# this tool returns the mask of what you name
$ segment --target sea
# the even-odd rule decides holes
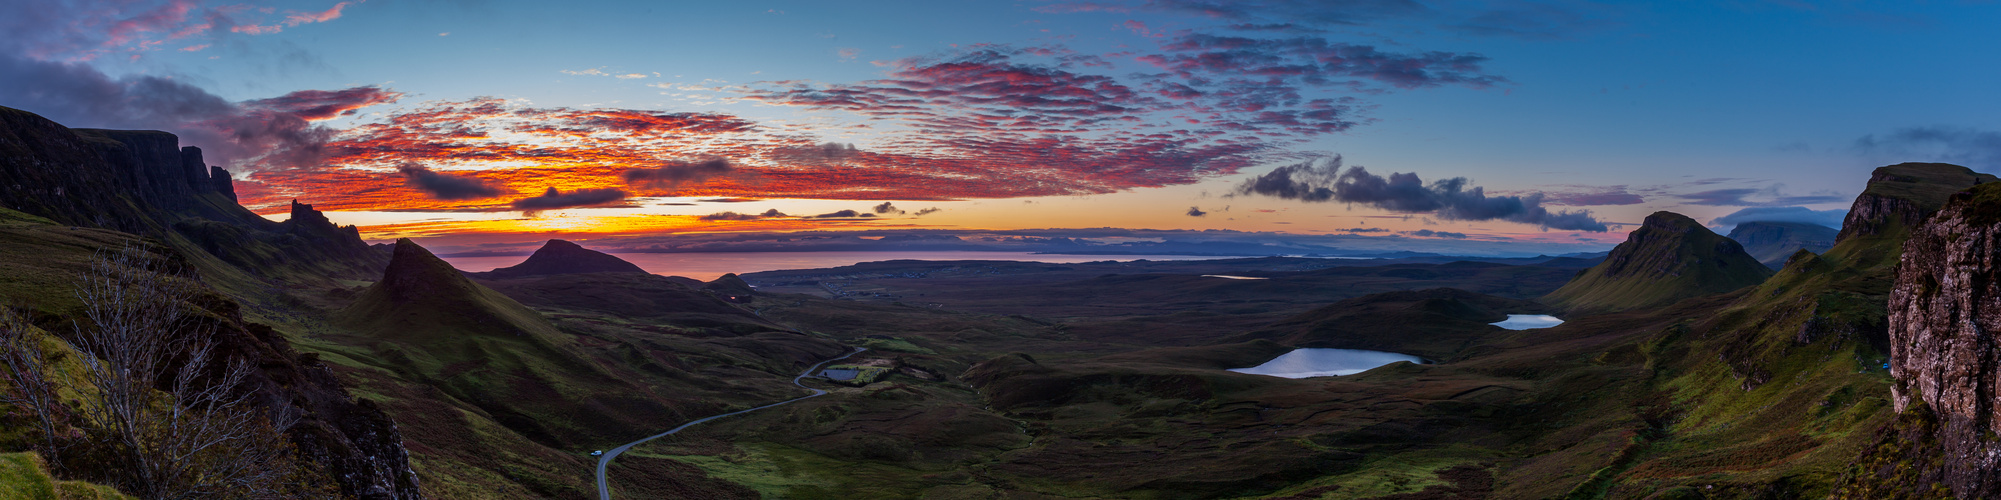
[[[612,253],[618,257],[654,274],[686,277],[707,282],[728,273],[742,274],[765,271],[828,268],[883,260],[993,260],[1056,263],[1073,263],[1103,261],[1164,260],[1202,260],[1240,258],[1235,257],[1173,255],[1087,255],[989,251],[903,251],[895,252],[830,251],[824,252],[656,253]],[[527,256],[490,256],[442,257],[461,271],[482,272],[521,263]]]

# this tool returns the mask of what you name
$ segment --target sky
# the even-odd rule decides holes
[[[1227,2],[1211,0],[774,2],[13,0],[0,7],[0,102],[71,126],[171,130],[232,172],[243,204],[278,219],[295,198],[376,240],[405,237],[452,250],[513,248],[556,236],[605,243],[671,240],[675,235],[874,230],[998,231],[1095,228],[1347,237],[1500,255],[1605,250],[1653,211],[1678,211],[1723,230],[1741,221],[1786,220],[1835,225],[1874,167],[1904,161],[1945,161],[1995,173],[2001,166],[2001,101],[1991,94],[2001,65],[2001,1],[1737,0],[1664,2],[1373,0]]]

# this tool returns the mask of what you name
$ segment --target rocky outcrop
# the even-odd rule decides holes
[[[1807,250],[1816,254],[1823,253],[1833,246],[1838,230],[1814,224],[1786,222],[1767,222],[1760,221],[1740,223],[1729,233],[1728,237],[1744,246],[1746,252],[1762,263],[1775,270],[1783,268],[1784,264],[1799,250]]]
[[[177,137],[167,132],[71,129],[31,113],[0,106],[0,205],[72,226],[96,227],[155,237],[176,233],[206,252],[232,264],[266,274],[314,274],[332,277],[361,278],[377,274],[387,258],[364,245],[354,227],[337,227],[309,205],[294,204],[293,216],[301,222],[280,224],[269,221],[237,204],[233,182],[223,169],[206,165],[200,148],[181,146]]]
[[[262,325],[246,324],[241,329],[228,324],[219,334],[224,350],[255,360],[260,371],[246,383],[266,406],[274,409],[289,407],[300,419],[285,431],[302,458],[318,465],[338,486],[344,496],[369,500],[411,500],[423,498],[397,424],[371,400],[354,397],[316,355],[299,356],[282,336]]]
[[[1949,196],[1974,185],[2001,180],[1992,175],[1975,172],[1963,166],[1939,163],[1904,163],[1875,169],[1865,190],[1853,203],[1836,238],[1837,243],[1861,236],[1875,236],[1916,227],[1943,205]]]
[[[290,273],[322,279],[378,267],[383,259],[362,242],[353,227],[340,228],[306,204],[294,206],[295,223],[272,223],[235,203],[233,186],[226,171],[206,165],[199,148],[179,146],[179,138],[166,132],[71,129],[31,113],[0,106],[0,205],[71,226],[97,227],[156,238],[189,256],[204,252],[255,274]],[[279,333],[243,321],[237,304],[220,296],[209,299],[206,307],[222,320],[217,327],[218,350],[253,361],[260,375],[245,386],[265,408],[299,414],[300,422],[285,430],[305,458],[317,464],[347,496],[371,499],[421,499],[397,426],[370,401],[355,399],[322,363],[294,352]]]
[[[291,217],[281,224],[282,231],[305,240],[315,247],[336,249],[343,254],[371,254],[370,246],[361,240],[357,226],[341,226],[328,219],[323,212],[316,210],[311,204],[304,204],[295,199],[291,203]]]
[[[521,264],[492,270],[480,276],[486,278],[507,278],[542,275],[612,272],[646,273],[642,268],[612,255],[584,248],[574,243],[552,238]]]
[[[2001,349],[1993,335],[2001,330],[2001,184],[1985,184],[1957,196],[1927,222],[1915,229],[1905,244],[1889,306],[1890,339],[1895,405],[1900,411],[1921,403],[1935,413],[1938,423],[1935,439],[1947,456],[1941,461],[1943,481],[1961,498],[2001,498],[2001,445],[1993,437],[2001,432]]]
[[[1679,214],[1664,211],[1652,214],[1598,265],[1584,271],[1564,286],[1542,298],[1543,302],[1576,312],[1599,312],[1663,306],[1687,298],[1731,291],[1760,283],[1772,274],[1772,270],[1750,256],[1738,242],[1716,234],[1692,219]]]
[[[230,201],[239,201],[235,191],[231,175],[224,169],[218,166],[210,167],[210,173],[209,180],[212,190],[227,197]]]

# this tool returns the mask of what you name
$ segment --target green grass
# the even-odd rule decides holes
[[[859,373],[848,382],[863,384],[873,383],[881,377],[889,372],[891,368],[876,366],[836,365],[825,367],[825,369],[840,369],[855,370]]]
[[[863,338],[860,345],[875,350],[922,354],[938,354],[935,350],[914,344],[902,338]]]
[[[871,461],[837,459],[798,448],[766,442],[737,443],[730,452],[712,455],[663,454],[650,451],[634,451],[633,455],[675,460],[701,469],[711,477],[749,487],[767,498],[783,499],[804,498],[822,498],[835,492],[845,498],[911,498],[932,487],[975,484],[970,476],[913,469]]]
[[[1287,497],[1315,490],[1327,491],[1320,498],[1332,499],[1365,498],[1417,492],[1429,487],[1446,484],[1438,477],[1438,472],[1457,466],[1477,466],[1495,459],[1498,454],[1491,450],[1472,446],[1452,445],[1443,447],[1391,454],[1367,461],[1356,471],[1314,479],[1268,494],[1241,498]]]
[[[110,487],[77,481],[54,480],[40,456],[31,452],[14,453],[0,453],[0,500],[81,500],[92,499],[115,500],[133,498]]]
[[[1686,217],[1669,212],[1658,212],[1648,217],[1644,225],[1611,252],[1607,260],[1578,274],[1573,280],[1543,298],[1544,302],[1577,312],[1619,311],[1664,306],[1683,299],[1726,292],[1763,282],[1773,271],[1743,251],[1741,247]]]

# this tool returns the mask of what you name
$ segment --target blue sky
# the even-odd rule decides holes
[[[499,242],[514,234],[574,231],[602,236],[847,227],[1025,228],[1114,227],[1327,233],[1373,223],[1418,239],[1425,228],[1540,249],[1600,249],[1623,238],[1622,226],[1662,209],[1708,220],[1746,209],[1843,210],[1875,166],[1904,161],[1948,161],[1991,172],[2001,166],[2000,102],[1989,91],[2001,70],[2001,5],[1994,2],[1744,1],[1635,3],[1360,0],[1337,2],[714,2],[312,1],[228,3],[193,0],[102,0],[13,5],[0,104],[40,113],[67,125],[171,129],[238,173],[253,207],[307,197],[377,237],[410,236]],[[869,209],[884,201],[899,207],[867,220],[808,219],[798,215]],[[1248,188],[1254,178],[1298,188],[1328,188],[1326,197]],[[791,215],[723,221],[703,215],[768,210]],[[806,145],[855,144],[855,152],[812,153]],[[480,137],[446,133],[452,123],[473,124]],[[1414,173],[1421,182],[1399,188],[1392,173]],[[207,102],[168,114],[160,103]]]

